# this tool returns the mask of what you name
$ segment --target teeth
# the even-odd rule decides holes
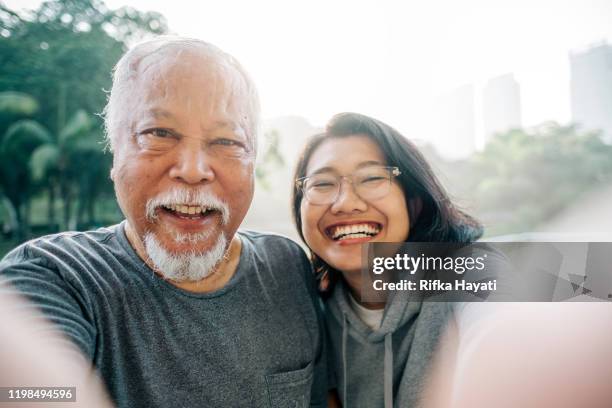
[[[205,213],[210,210],[206,207],[198,206],[192,206],[180,204],[172,204],[164,206],[171,210],[182,214],[189,215],[201,214]]]
[[[369,237],[370,235],[363,233],[358,233],[354,234],[350,234],[342,236],[337,240],[341,240],[339,241],[347,239],[362,238]]]
[[[335,239],[358,238],[366,237],[370,236],[375,235],[380,231],[378,227],[375,227],[370,224],[355,224],[349,225],[335,227],[332,231],[332,238]]]

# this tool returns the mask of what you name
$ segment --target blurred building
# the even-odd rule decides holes
[[[510,73],[489,80],[484,87],[482,96],[484,135],[485,143],[489,141],[492,136],[497,133],[502,133],[510,129],[521,127],[521,110],[520,87],[514,78],[514,74]]]
[[[591,47],[585,50],[570,52],[571,88],[571,102],[572,120],[576,123],[581,125],[588,130],[602,129],[605,141],[612,142],[612,47],[605,42]]]
[[[475,126],[474,89],[473,85],[469,84],[460,87],[448,93],[441,96],[435,103],[433,111],[434,145],[441,155],[450,159],[458,159],[465,158],[474,152],[476,148],[475,139]]]

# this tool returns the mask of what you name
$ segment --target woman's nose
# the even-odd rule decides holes
[[[338,195],[336,199],[332,204],[331,209],[332,213],[338,214],[343,213],[349,213],[362,212],[367,209],[367,204],[356,192],[354,185],[350,180],[343,178],[340,183]]]

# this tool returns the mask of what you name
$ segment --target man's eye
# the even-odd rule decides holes
[[[155,128],[156,129],[151,129],[146,131],[145,133],[147,133],[153,136],[161,138],[165,138],[172,137],[173,135],[169,130],[165,129]]]
[[[227,139],[223,138],[221,139],[217,139],[212,142],[212,144],[223,146],[227,146],[231,147],[236,146],[241,146],[243,145],[239,142],[231,139]]]

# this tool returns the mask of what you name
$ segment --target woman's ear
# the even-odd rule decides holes
[[[418,197],[410,198],[408,201],[408,210],[409,214],[410,224],[413,225],[415,224],[421,212],[423,204],[421,197],[416,196]]]

